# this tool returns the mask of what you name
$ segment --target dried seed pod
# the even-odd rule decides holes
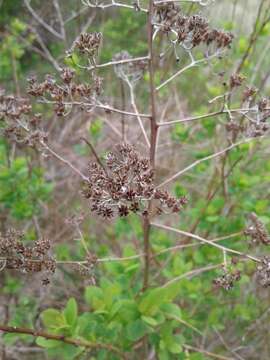
[[[104,167],[96,163],[90,163],[88,173],[88,181],[86,181],[82,192],[85,198],[90,201],[90,210],[106,218],[111,218],[114,216],[118,216],[122,217],[127,216],[130,212],[139,213],[145,217],[148,213],[147,209],[149,200],[152,200],[153,209],[158,209],[154,213],[161,213],[161,209],[165,212],[179,212],[188,200],[184,197],[178,199],[174,198],[166,191],[155,189],[154,182],[154,174],[148,159],[141,157],[134,147],[128,144],[119,144],[115,146],[114,150],[106,155]]]
[[[130,81],[128,82],[134,83],[141,79],[145,70],[146,69],[148,64],[146,60],[142,60],[134,62],[133,63],[131,55],[126,51],[121,51],[121,52],[117,54],[113,57],[113,61],[123,61],[130,60],[130,62],[125,62],[114,65],[114,70],[116,74],[116,76],[120,78],[125,81]]]
[[[10,269],[17,270],[23,273],[32,273],[43,272],[47,274],[51,274],[55,272],[56,266],[56,262],[50,254],[50,244],[49,240],[43,238],[38,240],[34,242],[34,246],[25,246],[23,243],[23,234],[13,229],[9,229],[5,234],[0,234],[0,257],[5,259],[5,268]]]
[[[223,274],[215,279],[214,278],[213,283],[216,287],[225,289],[226,290],[231,290],[234,286],[235,282],[239,281],[241,278],[241,272],[238,270],[231,270],[224,268],[223,269]]]
[[[249,223],[244,231],[244,234],[250,237],[251,237],[251,243],[256,245],[258,244],[269,245],[270,243],[270,237],[265,226],[259,219],[255,213],[251,213],[250,215],[249,213],[248,219]]]
[[[264,287],[269,287],[270,285],[270,257],[268,256],[264,256],[260,263],[257,266],[256,273],[259,284],[263,286]]]

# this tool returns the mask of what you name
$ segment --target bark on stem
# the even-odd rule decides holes
[[[156,116],[155,90],[154,77],[154,65],[153,61],[154,57],[153,50],[153,26],[152,22],[153,10],[153,0],[149,0],[148,17],[148,24],[147,28],[148,38],[149,60],[148,58],[149,76],[150,100],[151,113],[150,122],[151,131],[150,140],[150,163],[154,171],[155,169],[155,157],[157,140],[158,128]],[[144,275],[143,290],[147,289],[149,281],[150,262],[151,258],[150,253],[150,233],[151,229],[150,220],[148,214],[143,220],[144,242],[145,266],[144,271]],[[150,200],[148,208],[149,215],[151,213],[152,204]]]
[[[2,331],[7,333],[11,333],[24,334],[31,335],[35,337],[41,337],[49,340],[53,340],[58,341],[80,347],[83,347],[95,350],[100,349],[105,349],[115,353],[119,355],[122,359],[126,359],[126,355],[117,348],[109,344],[95,343],[90,342],[86,340],[70,338],[62,335],[51,334],[43,331],[26,328],[17,327],[15,326],[11,326],[0,324],[0,332]]]

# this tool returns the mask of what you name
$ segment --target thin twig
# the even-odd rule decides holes
[[[62,37],[65,42],[67,41],[66,35],[65,26],[62,14],[58,0],[53,0],[54,7],[55,7],[59,22],[60,26],[61,32]]]
[[[193,168],[203,162],[220,156],[228,151],[232,150],[232,149],[241,145],[244,144],[248,143],[255,140],[254,138],[249,138],[244,140],[233,144],[226,148],[215,153],[198,160],[192,163],[192,164],[181,170],[157,186],[157,188],[162,187],[173,181],[177,178]]]
[[[158,124],[160,127],[165,126],[170,126],[175,124],[180,123],[195,121],[224,114],[228,115],[228,112],[235,113],[239,113],[240,115],[244,115],[245,113],[252,112],[258,112],[258,109],[256,105],[255,107],[249,108],[229,109],[229,110],[225,108],[223,109],[218,111],[192,117],[185,118],[177,120],[173,120],[171,121],[158,123]]]
[[[46,150],[52,154],[52,155],[63,163],[70,167],[73,171],[79,175],[84,181],[88,181],[88,177],[86,176],[78,169],[67,160],[63,158],[63,157],[58,154],[53,150],[46,144],[44,142],[40,143],[43,145]]]
[[[82,140],[88,145],[92,152],[98,164],[99,164],[106,174],[107,174],[107,170],[97,154],[97,152],[96,152],[94,147],[93,146],[88,140],[83,137],[79,138]]]
[[[110,66],[118,65],[127,63],[140,62],[146,60],[150,59],[149,58],[148,56],[144,56],[140,57],[127,59],[124,59],[112,61],[106,63],[100,64],[96,64],[95,66],[85,67],[88,70],[93,70],[97,68],[102,68]]]
[[[117,109],[107,105],[92,103],[82,102],[74,101],[72,102],[63,102],[63,105],[70,106],[83,106],[97,108],[102,109],[109,112],[113,112],[123,114],[129,116],[133,116],[137,117],[139,115],[140,117],[149,118],[152,116],[149,114],[145,114],[139,113],[137,114],[133,112],[124,111],[120,109]],[[58,102],[45,99],[37,101],[41,103],[52,104],[58,104],[56,103]]]
[[[142,120],[138,111],[138,109],[135,100],[133,87],[129,80],[126,77],[126,82],[128,85],[130,91],[130,95],[131,105],[132,106],[134,111],[137,116],[137,118],[140,128],[142,132],[147,145],[150,149],[150,143],[148,137],[146,133],[146,131],[142,122]]]
[[[108,8],[115,7],[119,7],[126,8],[130,9],[135,10],[135,8],[134,6],[121,3],[117,2],[113,0],[112,1],[112,3],[104,5],[102,4],[93,4],[89,1],[91,0],[82,0],[82,3],[87,6],[94,8],[99,8],[103,10]],[[147,13],[148,11],[149,10],[140,7],[140,11]]]
[[[209,265],[205,267],[193,270],[180,275],[172,279],[165,283],[162,287],[165,288],[172,284],[181,280],[185,278],[188,278],[193,277],[200,274],[208,271],[213,270],[220,268],[223,264],[217,264],[215,265]]]
[[[236,359],[229,357],[231,358],[227,357],[221,355],[210,352],[206,350],[195,347],[185,344],[183,346],[185,349],[201,353],[213,358],[220,360],[234,360]]]
[[[0,331],[8,333],[24,334],[31,335],[34,337],[41,337],[49,340],[53,340],[58,341],[80,347],[90,348],[94,350],[99,349],[105,349],[109,351],[113,352],[119,355],[122,359],[126,359],[126,355],[117,348],[112,345],[100,343],[96,343],[81,339],[76,339],[68,337],[61,335],[51,334],[40,330],[36,330],[32,329],[13,326],[3,325],[5,324],[0,324]]]
[[[35,11],[31,6],[29,0],[24,0],[24,3],[28,10],[38,23],[41,25],[48,31],[53,35],[59,39],[62,40],[64,40],[62,34],[60,34],[52,27],[41,18]]]
[[[247,258],[256,262],[260,262],[262,261],[258,258],[248,254],[232,249],[203,238],[197,235],[181,230],[172,227],[157,223],[150,223],[154,226],[159,228],[177,233],[200,241],[206,244],[208,244],[219,249],[220,250],[228,252],[226,253],[231,253]]]
[[[156,91],[158,91],[165,86],[170,82],[183,73],[189,69],[194,67],[200,64],[208,61],[220,55],[220,53],[216,53],[208,57],[193,61],[189,64],[183,68],[178,71],[165,81],[162,83],[157,87],[156,86]]]

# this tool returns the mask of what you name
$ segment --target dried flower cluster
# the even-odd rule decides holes
[[[114,65],[114,70],[117,76],[118,77],[125,81],[130,81],[128,82],[134,83],[139,80],[141,79],[146,68],[148,63],[144,60],[139,60],[141,61],[131,62],[125,62],[121,64],[122,63]],[[113,58],[114,61],[128,60],[132,60],[132,58],[130,54],[126,51],[121,51],[120,53],[116,54]]]
[[[181,8],[173,3],[168,3],[166,4],[155,4],[155,10],[154,23],[157,29],[164,33],[172,36],[172,38],[176,38],[175,43],[180,44],[186,49],[190,50],[195,47],[201,44],[209,45],[214,44],[217,49],[225,48],[230,46],[233,39],[233,34],[215,29],[210,29],[208,22],[204,17],[197,15],[186,16],[182,13]]]
[[[37,129],[41,119],[41,114],[37,114],[31,115],[32,107],[28,99],[11,95],[5,95],[5,92],[2,90],[0,94],[0,120],[4,121],[4,126],[2,130],[3,136],[7,138],[9,141],[13,141],[22,144],[37,148],[39,147],[40,143],[44,143],[47,142],[47,133],[42,130]]]
[[[270,285],[270,257],[268,256],[264,256],[262,260],[257,266],[256,273],[259,283],[264,287],[269,287]]]
[[[114,151],[108,153],[106,157],[106,162],[104,167],[97,163],[91,163],[89,167],[89,179],[84,185],[83,193],[84,197],[90,200],[91,210],[105,218],[111,218],[114,216],[126,217],[129,213],[139,213],[145,216],[149,215],[148,205],[150,200],[153,200],[153,212],[160,214],[164,212],[179,212],[187,201],[185,197],[178,199],[173,197],[166,191],[155,189],[153,178],[153,172],[149,160],[140,156],[133,146],[126,144],[120,144],[115,147]]]
[[[270,103],[269,99],[263,98],[257,103],[258,112],[256,114],[256,118],[254,119],[250,119],[249,125],[247,131],[247,136],[252,137],[257,137],[262,136],[267,132],[269,131],[270,127],[267,121],[270,117]]]
[[[30,113],[32,108],[30,103],[28,99],[19,97],[16,97],[12,95],[6,95],[4,89],[0,89],[0,118],[3,119],[8,118],[16,120],[20,118],[22,115]]]
[[[235,282],[239,281],[241,278],[241,272],[237,269],[232,270],[224,267],[223,270],[223,274],[220,276],[213,280],[213,284],[218,288],[222,288],[226,290],[231,290],[234,286]]]
[[[269,245],[270,243],[270,237],[264,224],[260,221],[255,213],[251,213],[248,217],[249,223],[250,223],[247,227],[244,232],[244,234],[250,237],[251,237],[251,243],[256,245],[258,244]]]
[[[270,127],[267,121],[270,117],[270,100],[266,98],[261,98],[255,104],[255,97],[258,91],[256,88],[252,87],[246,86],[244,90],[240,89],[241,96],[242,100],[242,107],[245,109],[240,117],[240,122],[237,116],[231,113],[229,117],[229,121],[226,125],[226,130],[232,134],[233,139],[235,139],[239,133],[243,133],[247,137],[259,137],[265,135],[269,131]],[[230,76],[229,83],[230,95],[234,91],[242,86],[244,82],[245,77],[240,74],[236,73]],[[226,86],[226,82],[223,84]]]
[[[74,71],[68,68],[62,70],[61,76],[63,83],[58,83],[54,77],[47,75],[44,81],[39,84],[34,76],[28,80],[29,84],[28,93],[35,97],[40,97],[43,102],[53,103],[55,112],[59,116],[65,115],[66,110],[72,108],[73,105],[79,105],[82,110],[90,111],[96,98],[101,92],[101,86],[102,80],[98,77],[93,77],[92,85],[86,84],[76,84],[73,80],[75,75]]]
[[[99,49],[101,45],[102,39],[102,34],[99,32],[94,32],[92,33],[81,33],[72,46],[71,51],[70,49],[70,54],[76,50],[78,50],[80,54],[86,55],[91,59],[95,59],[95,58],[98,54]]]
[[[0,258],[1,266],[8,269],[12,269],[20,271],[24,273],[31,273],[44,272],[47,276],[43,279],[43,283],[46,284],[49,282],[48,275],[54,273],[56,267],[56,263],[54,259],[50,254],[50,250],[51,246],[49,241],[46,239],[40,239],[34,242],[33,246],[28,246],[24,245],[23,241],[24,235],[20,232],[13,229],[9,229],[5,234],[0,234]]]
[[[246,78],[242,75],[237,73],[233,73],[230,77],[230,89],[233,89],[242,85],[245,79]]]

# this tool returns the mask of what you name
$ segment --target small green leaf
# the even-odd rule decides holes
[[[51,348],[55,348],[61,346],[61,342],[56,340],[46,339],[42,337],[37,337],[36,342],[36,344],[44,348],[50,349]]]
[[[155,319],[151,317],[146,316],[142,316],[141,318],[143,321],[149,325],[154,327],[158,325],[158,321]]]
[[[90,286],[86,288],[85,295],[85,299],[88,304],[95,310],[104,310],[105,308],[105,300],[103,291],[101,288],[94,286]]]
[[[77,303],[75,299],[74,298],[70,298],[67,303],[66,307],[63,312],[65,318],[68,325],[73,326],[76,324],[78,314]]]
[[[136,341],[142,337],[147,333],[148,329],[147,325],[141,320],[139,319],[129,324],[126,329],[127,333],[127,338],[132,341]]]
[[[65,328],[66,324],[65,319],[63,315],[58,310],[54,309],[48,309],[44,311],[43,311],[41,315],[42,320],[44,325],[48,328],[51,328],[56,329],[64,326]]]
[[[181,318],[182,316],[181,309],[175,304],[167,303],[162,305],[161,309],[164,313],[166,315],[170,317],[171,316],[175,318]]]

